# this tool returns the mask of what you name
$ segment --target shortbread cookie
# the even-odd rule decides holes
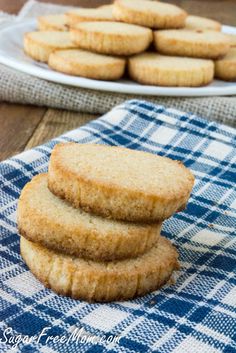
[[[225,57],[221,59],[215,61],[215,77],[223,80],[230,81],[236,81],[236,47],[232,47]]]
[[[49,15],[41,16],[37,18],[38,29],[41,31],[68,31],[67,19],[65,15],[63,14],[59,14],[55,15]]]
[[[236,47],[236,35],[234,34],[227,34],[227,36],[230,42],[230,47]]]
[[[131,221],[155,222],[170,217],[174,212],[184,209],[193,186],[194,178],[191,172],[180,162],[149,153],[118,147],[91,144],[63,143],[55,146],[52,152],[49,164],[48,185],[51,191],[55,194],[70,201],[73,205],[106,217]]]
[[[179,269],[178,258],[178,253],[169,241],[161,236],[157,245],[153,247],[150,251],[141,256],[134,259],[110,262],[101,262],[87,261],[81,258],[68,256],[48,249],[38,244],[29,241],[21,236],[20,247],[22,257],[31,271],[45,286],[50,288],[59,294],[69,296],[75,299],[80,299],[90,301],[106,302],[110,301],[130,299],[134,297],[144,295],[157,289],[167,282],[170,278],[174,270]]]
[[[54,51],[60,49],[68,49],[77,47],[72,41],[70,37],[70,32],[50,31],[40,31],[38,32],[33,32],[25,33],[24,38],[24,49],[25,53],[35,60],[45,62],[47,62],[50,54]]]
[[[130,223],[112,220],[89,214],[80,209],[75,209],[71,205],[52,194],[47,187],[47,174],[41,174],[33,178],[23,189],[19,200],[17,213],[18,223],[18,227],[21,235],[34,242],[38,242],[49,248],[73,255],[81,256],[95,260],[112,260],[137,256],[149,250],[157,241],[160,235],[161,223],[151,225]]]
[[[71,29],[71,38],[80,48],[99,53],[115,55],[129,55],[141,52],[146,50],[152,41],[152,32],[150,29],[139,26],[124,23],[112,22],[104,22],[83,22],[76,25]]]
[[[201,59],[178,57],[166,56],[155,53],[142,53],[130,58],[128,62],[128,69],[130,77],[134,80],[142,84],[166,86],[183,86],[194,87],[206,85],[213,80],[214,72],[214,65],[212,60]]]
[[[80,76],[89,78],[93,79],[104,80],[116,80],[122,77],[124,73],[125,67],[125,59],[121,58],[104,55],[90,52],[81,49],[73,49],[71,50],[64,50],[56,51],[50,54],[48,63],[51,68],[57,71],[72,75]]]
[[[198,16],[194,16],[190,15],[191,16],[187,16],[185,23],[185,28],[188,29],[193,30],[200,29],[216,31],[221,31],[221,24],[218,22],[211,19],[206,18]]]
[[[116,0],[114,3],[113,14],[116,20],[123,22],[139,25],[152,28],[181,28],[185,26],[185,20],[187,13],[183,10],[175,5],[162,3],[161,2],[145,0]]]
[[[113,6],[111,5],[106,5],[96,8],[82,8],[74,9],[66,13],[67,21],[69,25],[73,27],[76,24],[80,22],[103,21],[114,21],[114,18],[112,12]]]
[[[181,30],[162,30],[154,32],[154,43],[156,48],[158,52],[168,55],[185,56],[200,58],[204,58],[215,59],[220,57],[226,54],[229,50],[229,41],[227,37],[223,34],[215,31],[195,30],[179,29]]]

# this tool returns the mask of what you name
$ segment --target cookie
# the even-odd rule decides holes
[[[114,3],[113,14],[115,19],[118,21],[134,24],[157,29],[158,28],[166,29],[167,28],[181,28],[185,26],[185,20],[187,13],[183,10],[175,5],[162,3],[161,2],[145,0],[116,0]]]
[[[64,50],[56,51],[50,54],[48,64],[51,68],[55,70],[66,74],[85,77],[88,78],[100,80],[116,80],[122,77],[124,73],[125,67],[125,59],[121,58],[115,57],[94,53],[89,52],[84,50],[76,49],[70,50]]]
[[[230,42],[230,47],[236,47],[236,35],[234,34],[227,34],[227,36]]]
[[[74,26],[76,24],[80,22],[103,21],[114,21],[113,15],[112,12],[113,6],[111,5],[104,5],[97,8],[82,8],[74,9],[66,13],[67,21],[70,26]]]
[[[32,273],[46,286],[50,288],[57,293],[77,299],[91,301],[106,302],[118,300],[125,300],[151,292],[159,288],[169,280],[174,270],[179,269],[178,258],[178,253],[169,241],[161,236],[157,246],[156,244],[150,251],[141,256],[134,259],[110,262],[101,262],[87,261],[81,258],[68,256],[48,249],[38,244],[29,241],[21,236],[20,247],[22,257]]]
[[[71,29],[71,38],[80,48],[104,54],[119,55],[129,55],[141,52],[146,50],[152,41],[152,32],[150,29],[139,26],[124,23],[112,22],[104,22],[83,22],[76,25]]]
[[[47,15],[38,17],[37,20],[38,30],[43,31],[68,31],[68,28],[66,16],[63,14],[59,14],[55,15]]]
[[[75,206],[105,217],[129,221],[154,222],[170,217],[173,213],[184,208],[186,204],[193,186],[194,178],[192,174],[181,162],[149,153],[125,148],[91,144],[63,143],[55,146],[52,152],[49,164],[48,185],[50,190],[56,195],[66,199]]]
[[[200,29],[216,31],[221,31],[221,24],[218,22],[211,19],[206,18],[198,16],[194,16],[190,15],[191,16],[187,16],[185,23],[185,28],[188,29],[193,30]]]
[[[55,196],[50,192],[47,186],[47,174],[41,174],[34,177],[23,189],[19,200],[17,213],[18,223],[18,227],[21,235],[34,242],[38,242],[47,247],[65,253],[92,259],[95,260],[110,260],[119,259],[137,256],[149,250],[157,241],[160,235],[161,223],[149,225],[131,223],[116,221],[89,214],[80,209],[76,209],[66,202]]]
[[[215,77],[226,81],[236,81],[236,47],[232,47],[225,57],[221,59],[215,61]]]
[[[227,37],[223,34],[215,31],[195,30],[179,29],[181,30],[162,30],[154,32],[154,43],[157,51],[164,54],[168,55],[185,56],[191,57],[202,58],[215,59],[225,55],[229,50],[229,41]]]
[[[128,61],[128,71],[131,78],[140,83],[149,85],[170,86],[179,86],[194,87],[206,85],[213,80],[214,72],[214,65],[212,60],[201,59],[166,56],[155,53],[143,53],[132,57]]]
[[[45,62],[47,62],[50,54],[54,51],[60,49],[66,49],[75,48],[76,46],[71,40],[69,32],[51,31],[41,31],[37,32],[31,32],[25,33],[24,38],[24,49],[25,53],[35,60]]]

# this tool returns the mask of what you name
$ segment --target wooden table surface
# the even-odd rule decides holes
[[[92,119],[97,117],[89,114],[77,113],[63,110],[53,109],[49,109],[45,107],[39,107],[27,105],[11,104],[4,102],[0,102],[0,160],[3,160],[27,149],[31,148],[63,133],[70,130],[85,124]],[[225,24],[236,26],[236,0],[170,0],[166,2],[174,3],[184,8],[190,13],[215,19]],[[46,2],[92,7],[100,4],[109,3],[109,1],[89,0],[73,0],[69,1],[63,0],[50,0]],[[17,13],[25,2],[25,0],[0,0],[0,10],[12,13]]]

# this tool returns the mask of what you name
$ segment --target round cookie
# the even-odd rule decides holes
[[[41,16],[37,18],[38,29],[41,31],[68,31],[68,28],[66,16],[63,14],[59,14],[55,15],[49,15]]]
[[[188,15],[185,22],[185,28],[188,29],[193,30],[200,29],[216,31],[221,31],[221,24],[218,22],[211,19],[206,18],[198,16],[196,16]]]
[[[38,242],[47,247],[65,253],[92,259],[103,260],[111,260],[131,257],[135,257],[149,250],[157,241],[160,235],[161,223],[151,225],[122,222],[89,214],[80,209],[75,209],[68,203],[52,194],[47,187],[47,174],[41,174],[34,177],[23,189],[19,200],[17,213],[18,223],[18,227],[21,235],[34,242]]]
[[[47,62],[50,54],[54,51],[60,49],[66,49],[75,48],[76,46],[72,41],[70,37],[70,32],[52,31],[39,31],[37,32],[31,32],[25,33],[24,38],[24,49],[25,53],[35,60],[45,62]]]
[[[80,22],[101,21],[114,21],[114,18],[112,13],[113,9],[113,5],[104,5],[97,8],[80,8],[69,11],[66,13],[67,21],[70,26],[74,26],[76,24]]]
[[[185,207],[194,183],[194,178],[192,174],[181,162],[149,153],[125,148],[91,144],[66,143],[56,145],[53,149],[49,163],[48,184],[50,190],[56,195],[66,199],[75,206],[105,217],[130,221],[156,222],[169,217],[175,212],[181,210]]]
[[[104,55],[90,52],[80,49],[72,49],[70,50],[64,50],[56,51],[50,54],[48,64],[51,68],[57,71],[62,72],[66,74],[80,76],[93,79],[102,80],[116,80],[122,77],[124,73],[125,67],[125,59],[121,58]]]
[[[149,85],[172,86],[179,86],[194,87],[206,85],[213,80],[214,72],[214,65],[212,60],[190,58],[166,56],[155,53],[141,53],[128,59],[128,69],[130,77],[134,80],[140,83]]]
[[[231,50],[226,54],[226,56],[221,59],[215,61],[215,77],[226,81],[236,81],[236,47],[233,47],[229,49]]]
[[[113,12],[114,18],[118,21],[134,24],[157,29],[158,28],[181,28],[185,26],[185,20],[187,13],[183,10],[175,5],[162,3],[161,2],[145,0],[116,0],[114,3]]]
[[[179,29],[181,30],[162,30],[154,32],[154,43],[157,51],[163,54],[170,55],[182,56],[186,56],[200,58],[216,59],[226,54],[229,50],[229,41],[227,37],[223,34],[219,32],[213,31],[197,30]]]
[[[129,55],[138,53],[146,50],[152,41],[153,37],[150,29],[139,26],[124,23],[112,22],[104,22],[83,22],[76,25],[71,29],[71,39],[81,48],[87,50],[104,54],[119,55]]]
[[[166,283],[170,278],[174,270],[179,269],[178,258],[178,253],[169,241],[161,236],[157,246],[156,244],[150,251],[141,256],[134,259],[110,262],[101,262],[87,261],[81,258],[68,256],[55,252],[35,243],[29,241],[21,236],[20,247],[22,257],[31,271],[45,286],[50,288],[57,293],[79,299],[90,301],[106,302],[118,300],[126,300],[138,296],[144,295],[157,289]]]

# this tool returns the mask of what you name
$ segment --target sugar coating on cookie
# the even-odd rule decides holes
[[[112,12],[113,10],[113,5],[105,5],[97,8],[80,8],[71,10],[66,13],[67,21],[70,26],[74,26],[76,24],[80,22],[89,21],[113,21],[114,19]]]
[[[185,56],[200,58],[206,58],[213,59],[218,58],[228,53],[230,47],[229,40],[226,35],[222,33],[214,31],[181,29],[179,30],[162,30],[154,32],[154,44],[158,52],[168,55]]]
[[[124,73],[126,60],[122,58],[100,54],[90,52],[80,49],[73,49],[71,50],[64,50],[56,51],[50,54],[48,64],[51,68],[55,70],[66,74],[85,77],[88,78],[100,80],[116,80],[122,77]]]
[[[123,23],[113,22],[104,22],[83,22],[76,25],[71,29],[71,38],[80,48],[104,54],[119,55],[129,55],[138,53],[146,50],[152,41],[153,38],[151,30],[140,26]]]
[[[38,17],[37,20],[38,29],[41,31],[68,31],[68,28],[66,16],[63,14],[57,14],[53,15],[47,15]]]
[[[113,14],[116,20],[128,23],[141,25],[142,26],[153,28],[180,28],[184,27],[187,14],[184,10],[176,6],[171,4],[167,4],[155,1],[143,0],[118,0],[114,1]]]
[[[170,278],[174,270],[179,269],[178,258],[178,253],[169,241],[161,236],[157,246],[156,244],[150,251],[134,259],[110,262],[101,262],[87,261],[81,258],[68,256],[48,249],[38,244],[29,241],[21,236],[20,246],[21,254],[25,262],[31,271],[43,284],[59,294],[69,296],[75,299],[81,299],[89,301],[107,302],[117,300],[126,300],[138,296],[144,295],[157,289],[167,282]]]
[[[39,31],[37,32],[31,32],[25,33],[24,38],[24,49],[25,53],[34,59],[38,61],[47,62],[50,54],[54,51],[58,49],[68,49],[77,47],[72,41],[70,37],[70,32],[52,31]]]
[[[137,223],[130,223],[108,219],[93,215],[85,212],[81,209],[75,209],[68,203],[52,194],[47,187],[47,174],[41,174],[34,177],[22,190],[18,205],[17,214],[19,233],[31,241],[40,243],[49,248],[57,250],[64,253],[80,256],[94,260],[110,260],[119,259],[137,256],[149,250],[157,241],[160,235],[161,223],[149,225]]]
[[[76,207],[81,207],[86,210],[102,216],[131,221],[155,222],[170,217],[174,212],[184,209],[195,181],[192,173],[180,162],[145,152],[132,150],[127,148],[90,144],[65,143],[56,145],[52,152],[49,164],[48,185],[50,190],[56,195],[66,199]]]
[[[182,57],[166,56],[155,53],[142,53],[130,58],[128,62],[128,71],[131,78],[140,83],[149,85],[172,86],[181,86],[194,87],[206,85],[213,80],[214,72],[214,66],[213,61],[204,59],[187,58]]]
[[[206,18],[198,16],[196,16],[188,15],[185,21],[185,28],[188,29],[192,30],[199,29],[210,30],[217,31],[221,31],[221,24],[218,22],[211,19]]]
[[[221,59],[215,61],[215,77],[223,80],[230,81],[236,81],[236,47],[232,47],[226,55],[226,56]]]

